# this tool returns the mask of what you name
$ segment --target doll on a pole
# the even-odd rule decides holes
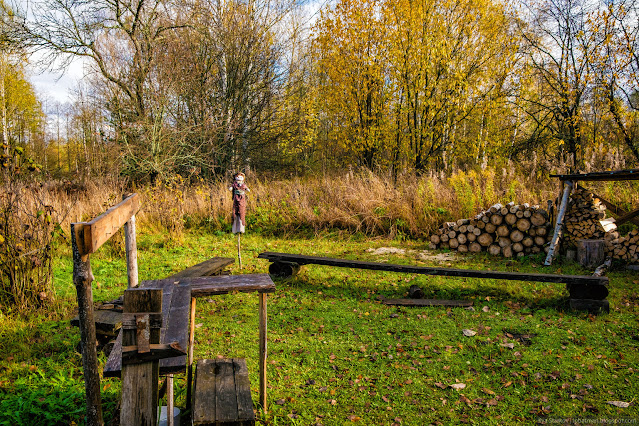
[[[245,219],[246,214],[247,198],[246,192],[251,192],[244,182],[245,177],[244,173],[239,172],[234,175],[234,181],[228,189],[232,192],[233,206],[233,220],[232,231],[234,234],[238,234],[237,244],[238,252],[238,258],[240,269],[242,268],[240,245],[241,234],[245,232],[245,228],[246,224]]]

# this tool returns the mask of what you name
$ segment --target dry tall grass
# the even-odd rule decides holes
[[[368,171],[268,181],[249,175],[246,182],[250,189],[247,214],[248,230],[279,233],[312,232],[317,233],[328,230],[339,230],[373,236],[424,238],[444,222],[472,216],[493,204],[510,202],[546,205],[546,200],[554,200],[560,191],[558,181],[543,174],[516,173],[514,167],[498,171],[491,169],[454,172],[450,177],[440,174],[401,176],[396,182]],[[178,239],[186,227],[204,226],[211,230],[230,231],[232,204],[227,182],[213,183],[200,182],[188,183],[178,177],[154,185],[134,189],[142,197],[142,209],[137,216],[139,230],[164,233],[172,239]],[[74,221],[89,220],[119,201],[130,185],[118,180],[103,180],[80,185],[68,183],[43,185],[36,189],[59,215],[64,230],[68,232],[69,224]],[[638,185],[630,181],[587,185],[611,201],[630,206],[636,198]]]

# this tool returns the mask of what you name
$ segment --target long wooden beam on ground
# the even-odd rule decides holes
[[[281,262],[296,263],[300,265],[313,264],[328,266],[406,273],[454,277],[471,277],[478,278],[544,282],[574,284],[608,285],[608,277],[598,277],[574,275],[546,274],[494,271],[447,268],[415,266],[362,261],[309,256],[283,253],[265,252],[258,255],[258,258],[264,259],[274,262]]]

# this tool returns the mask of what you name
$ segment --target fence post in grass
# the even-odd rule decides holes
[[[124,225],[126,260],[127,258],[127,268],[128,288],[137,287],[138,283],[137,247],[136,240],[136,224],[135,215],[132,215],[128,221]],[[128,198],[124,194],[123,199]]]
[[[266,371],[267,349],[267,294],[260,292],[259,295],[259,386],[260,404],[262,405],[264,413],[267,414],[267,375]]]
[[[81,255],[79,245],[84,248],[84,223],[72,223],[71,228],[71,238],[73,257],[73,279],[77,295],[83,366],[87,404],[86,419],[86,424],[90,426],[97,426],[103,424],[100,388],[100,379],[98,366],[96,342],[97,341],[93,310],[92,282],[94,278],[91,269],[90,259],[88,254]]]
[[[130,364],[123,362],[121,374],[122,380],[122,396],[120,418],[120,424],[124,426],[153,426],[157,425],[158,400],[159,360]],[[149,345],[160,343],[160,328],[152,323],[151,315],[162,312],[162,289],[146,289],[134,288],[125,291],[123,313],[122,341],[123,353],[125,352],[125,347],[137,347],[137,353],[150,353]],[[172,412],[166,414],[172,416]]]

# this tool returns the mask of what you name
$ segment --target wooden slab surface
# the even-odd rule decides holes
[[[213,257],[198,264],[181,271],[168,277],[172,279],[179,278],[194,277],[213,276],[218,275],[228,266],[234,264],[234,258],[218,257]]]
[[[608,285],[608,277],[600,277],[573,275],[542,274],[463,269],[415,266],[340,259],[281,253],[265,252],[258,255],[258,258],[266,259],[272,262],[284,262],[297,263],[301,265],[310,264],[373,270],[395,272],[454,277],[472,277],[477,278],[543,282],[591,285]]]
[[[193,425],[251,425],[255,424],[246,359],[228,359],[200,360],[197,363],[193,407]]]

